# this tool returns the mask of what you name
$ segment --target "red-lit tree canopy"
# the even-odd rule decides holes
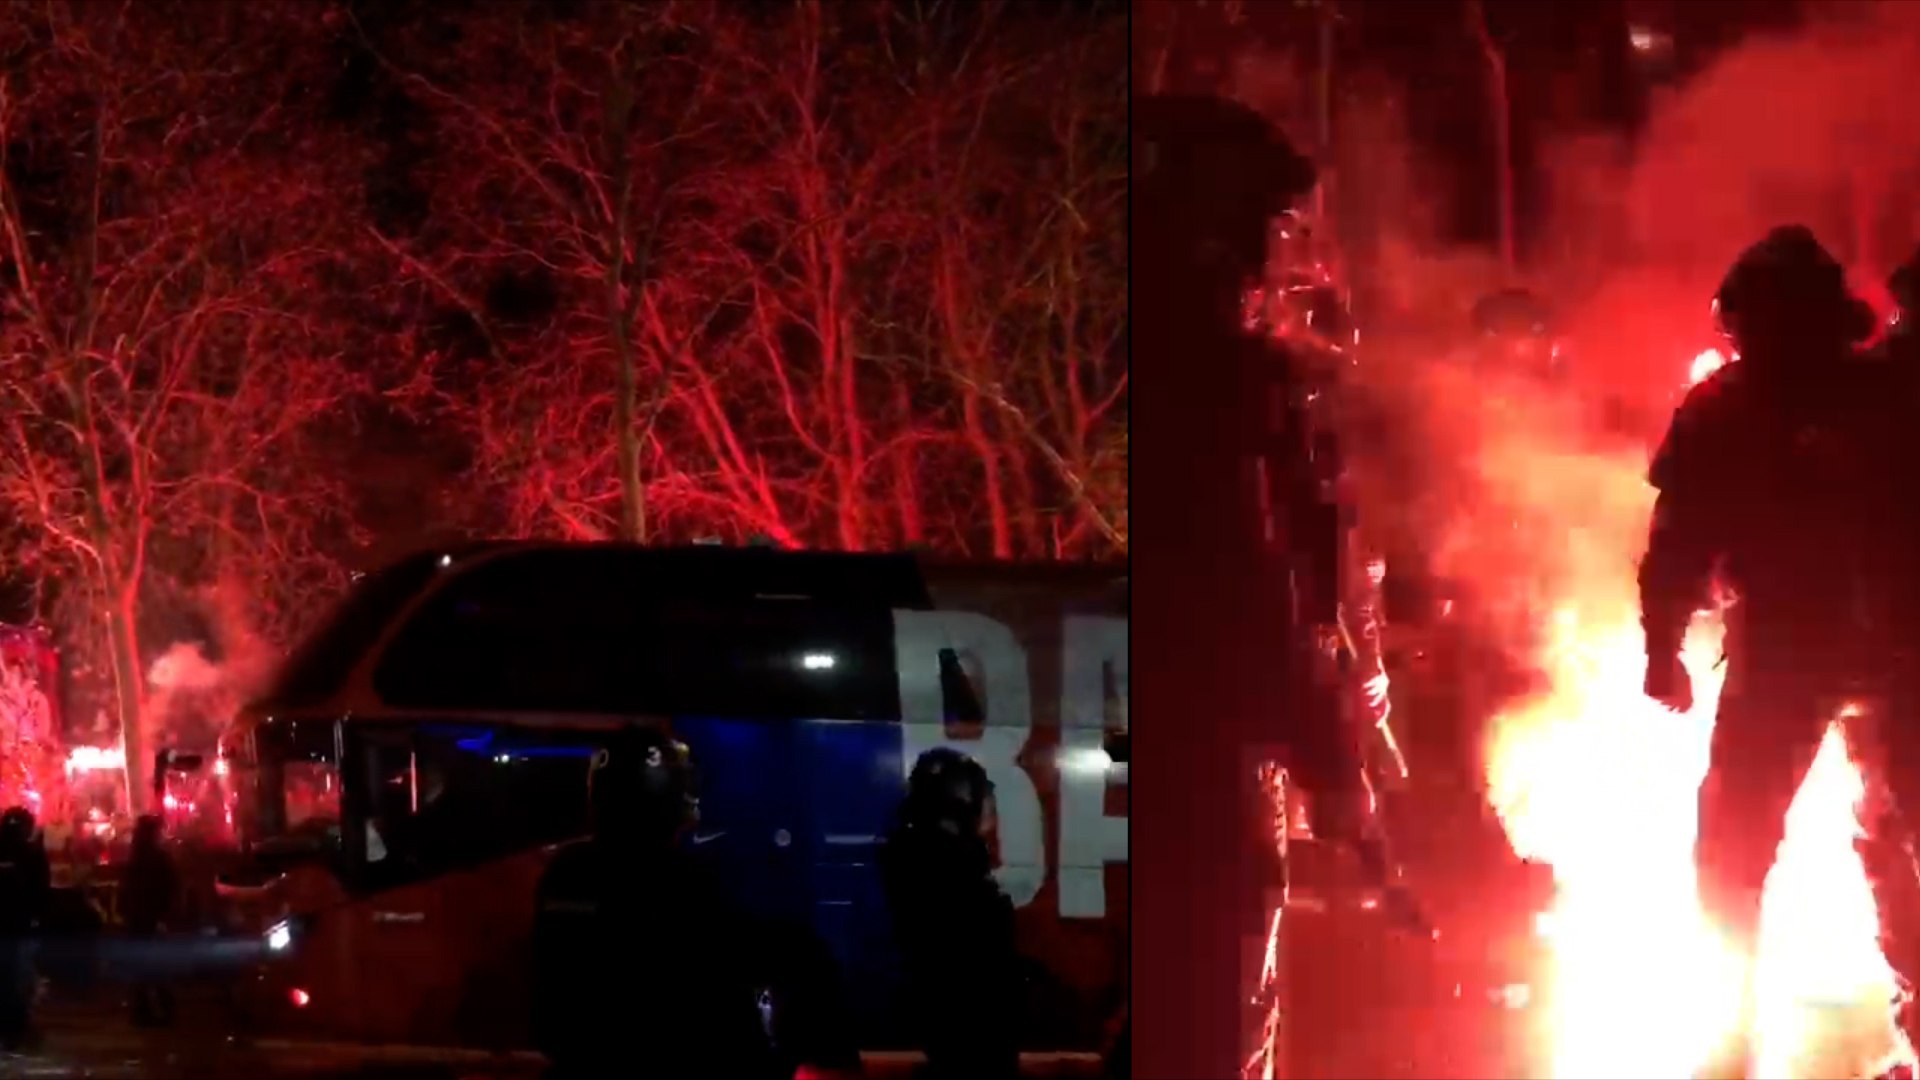
[[[331,574],[324,532],[344,511],[343,491],[320,461],[324,419],[343,416],[371,385],[346,357],[358,327],[334,294],[355,277],[350,209],[355,148],[318,127],[300,101],[300,80],[314,76],[317,55],[296,45],[298,26],[216,5],[185,24],[161,7],[6,7],[6,40],[27,43],[0,99],[5,175],[0,191],[0,366],[0,495],[13,526],[6,560],[56,584],[58,599],[104,625],[100,639],[136,773],[144,758],[138,737],[144,675],[143,630],[165,624],[150,607],[167,596],[234,576],[246,581],[260,613],[271,617]]]
[[[145,664],[174,639],[198,636],[230,652],[236,625],[284,641],[372,539],[450,531],[682,541],[708,536],[854,549],[914,545],[984,557],[1081,557],[1125,550],[1125,9],[1082,4],[234,4],[10,4],[0,14],[0,385],[0,565],[41,585],[40,614],[62,613],[70,654],[92,664],[125,721],[140,715]],[[377,442],[420,497],[399,514],[368,515],[362,452]]]
[[[567,536],[767,536],[786,544],[864,548],[912,543],[993,556],[1079,554],[1124,547],[1124,45],[1116,27],[1072,19],[1050,8],[987,5],[913,18],[888,5],[798,4],[750,10],[706,5],[588,7],[580,18],[531,23],[504,18],[470,24],[458,48],[434,55],[401,39],[382,60],[429,114],[435,204],[409,238],[390,238],[398,262],[473,321],[492,363],[513,370],[511,385],[461,401],[485,477],[511,530]],[[537,318],[499,302],[502,289],[536,297]],[[526,74],[507,83],[489,74],[505,67]]]

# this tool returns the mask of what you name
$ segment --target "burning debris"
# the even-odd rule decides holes
[[[91,771],[125,769],[125,751],[117,747],[76,746],[69,751],[65,764],[65,770],[68,776]]]
[[[1704,381],[1725,366],[1731,358],[1719,348],[1708,348],[1697,354],[1689,368],[1687,382],[1689,386],[1697,385]]]
[[[1481,444],[1479,477],[1508,506],[1523,509],[1503,532],[1526,531],[1516,549],[1536,551],[1534,603],[1552,604],[1547,630],[1532,659],[1544,678],[1540,691],[1500,711],[1487,735],[1488,792],[1518,853],[1553,866],[1560,898],[1541,928],[1552,958],[1545,996],[1551,1064],[1555,1077],[1673,1077],[1698,1068],[1736,1019],[1740,964],[1701,913],[1696,891],[1693,849],[1697,801],[1720,684],[1718,617],[1698,620],[1689,635],[1684,659],[1696,686],[1696,702],[1685,715],[1670,714],[1640,692],[1644,661],[1634,603],[1633,558],[1652,503],[1641,457],[1589,455],[1542,430],[1507,430]],[[1862,780],[1835,728],[1795,802],[1779,861],[1767,886],[1759,964],[1759,1073],[1766,1076],[1871,1075],[1885,1059],[1905,1053],[1888,1008],[1898,988],[1879,951],[1873,899],[1855,845]],[[1695,359],[1689,379],[1726,360],[1711,352]],[[1470,550],[1477,523],[1463,522],[1456,551]],[[1543,485],[1535,472],[1549,462],[1562,482]]]
[[[1492,718],[1479,740],[1486,791],[1516,852],[1553,866],[1559,895],[1539,927],[1550,968],[1533,986],[1548,1071],[1556,1077],[1682,1077],[1703,1066],[1737,1018],[1743,962],[1702,913],[1694,860],[1699,798],[1721,681],[1720,616],[1702,616],[1690,630],[1683,657],[1696,691],[1691,709],[1676,715],[1648,699],[1634,576],[1655,496],[1647,483],[1648,451],[1686,390],[1743,361],[1729,343],[1713,344],[1707,300],[1733,252],[1782,220],[1809,220],[1868,284],[1910,245],[1913,130],[1893,130],[1872,101],[1910,97],[1918,7],[1892,4],[1868,18],[1890,34],[1823,25],[1796,37],[1767,37],[1735,50],[1687,84],[1658,94],[1650,123],[1632,148],[1568,143],[1554,164],[1549,265],[1529,266],[1526,282],[1553,296],[1568,349],[1552,380],[1500,371],[1428,327],[1373,326],[1356,374],[1390,415],[1385,452],[1369,447],[1361,517],[1389,515],[1396,532],[1427,555],[1444,594],[1445,617],[1523,674],[1484,692],[1472,715]],[[1836,723],[1796,798],[1766,893],[1756,957],[1757,1076],[1868,1076],[1911,1054],[1888,1006],[1901,989],[1881,953],[1873,894],[1856,842],[1875,798]],[[1513,270],[1462,271],[1472,257],[1401,235],[1381,247],[1376,277],[1401,287],[1390,306],[1401,314],[1444,306],[1458,335],[1474,297],[1515,287]],[[1603,433],[1591,401],[1620,400],[1618,430]],[[1370,207],[1374,216],[1417,223],[1418,207]]]

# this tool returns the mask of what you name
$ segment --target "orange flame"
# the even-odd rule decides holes
[[[1727,363],[1729,358],[1718,348],[1708,348],[1696,355],[1689,368],[1688,386],[1696,385],[1708,378]]]
[[[1731,1021],[1737,970],[1709,932],[1695,901],[1692,862],[1694,792],[1704,768],[1714,686],[1701,685],[1702,704],[1686,717],[1674,717],[1640,695],[1641,653],[1635,626],[1589,627],[1572,607],[1557,616],[1545,659],[1554,688],[1546,697],[1495,722],[1488,788],[1517,852],[1553,865],[1561,898],[1542,928],[1550,946],[1549,1007],[1550,1066],[1555,1077],[1685,1076]],[[1702,685],[1713,679],[1712,666],[1693,653],[1688,661]]]
[[[1692,859],[1698,796],[1720,684],[1719,620],[1704,617],[1691,629],[1685,659],[1696,686],[1696,706],[1676,716],[1642,696],[1644,665],[1629,558],[1587,564],[1554,585],[1557,610],[1538,659],[1549,689],[1495,719],[1488,738],[1488,792],[1517,853],[1552,865],[1558,888],[1557,904],[1538,926],[1548,946],[1544,1036],[1552,1077],[1681,1077],[1696,1071],[1736,1021],[1742,964],[1700,911]],[[1864,1076],[1912,1054],[1892,1024],[1894,979],[1878,949],[1874,903],[1854,845],[1862,779],[1835,727],[1793,805],[1779,859],[1767,885],[1755,980],[1757,1000],[1755,1072],[1766,1077]],[[1693,361],[1694,382],[1726,361],[1715,349]],[[1639,463],[1622,461],[1622,482]]]
[[[123,768],[125,763],[124,752],[118,747],[77,746],[70,751],[65,763],[66,771],[70,774],[76,772]]]

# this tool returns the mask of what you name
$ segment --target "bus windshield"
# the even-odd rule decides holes
[[[258,854],[323,854],[338,851],[341,838],[341,788],[332,723],[313,720],[269,720],[261,721],[232,770],[238,790],[237,808],[241,818],[237,823]]]
[[[312,703],[333,693],[382,628],[424,587],[441,564],[441,557],[423,552],[362,578],[313,634],[290,656],[264,699],[282,709]]]

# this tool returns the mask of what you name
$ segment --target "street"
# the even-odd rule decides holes
[[[98,1078],[102,1080],[289,1078],[371,1077],[380,1080],[530,1080],[543,1072],[541,1059],[533,1053],[498,1054],[437,1048],[383,1047],[263,1038],[249,1043],[230,1039],[186,1014],[181,1025],[161,1030],[136,1029],[120,1011],[93,1003],[53,1002],[40,1011],[41,1044],[28,1053],[0,1055],[0,1078]],[[1099,1060],[1092,1054],[1023,1054],[1022,1075],[1033,1080],[1060,1080],[1099,1076]],[[920,1056],[906,1051],[863,1054],[863,1075],[878,1080],[904,1080],[912,1074]]]
[[[50,1040],[35,1053],[0,1055],[0,1077],[95,1078],[102,1080],[158,1080],[169,1078],[222,1080],[258,1077],[293,1078],[371,1077],[380,1080],[523,1080],[541,1076],[541,1062],[529,1055],[406,1053],[390,1049],[266,1041],[247,1047],[217,1042],[195,1046],[177,1038],[126,1039],[115,1033],[76,1032]],[[1086,1055],[1029,1055],[1023,1059],[1022,1077],[1038,1080],[1098,1076],[1098,1062]],[[907,1080],[918,1061],[915,1054],[865,1054],[863,1076],[877,1080]]]

